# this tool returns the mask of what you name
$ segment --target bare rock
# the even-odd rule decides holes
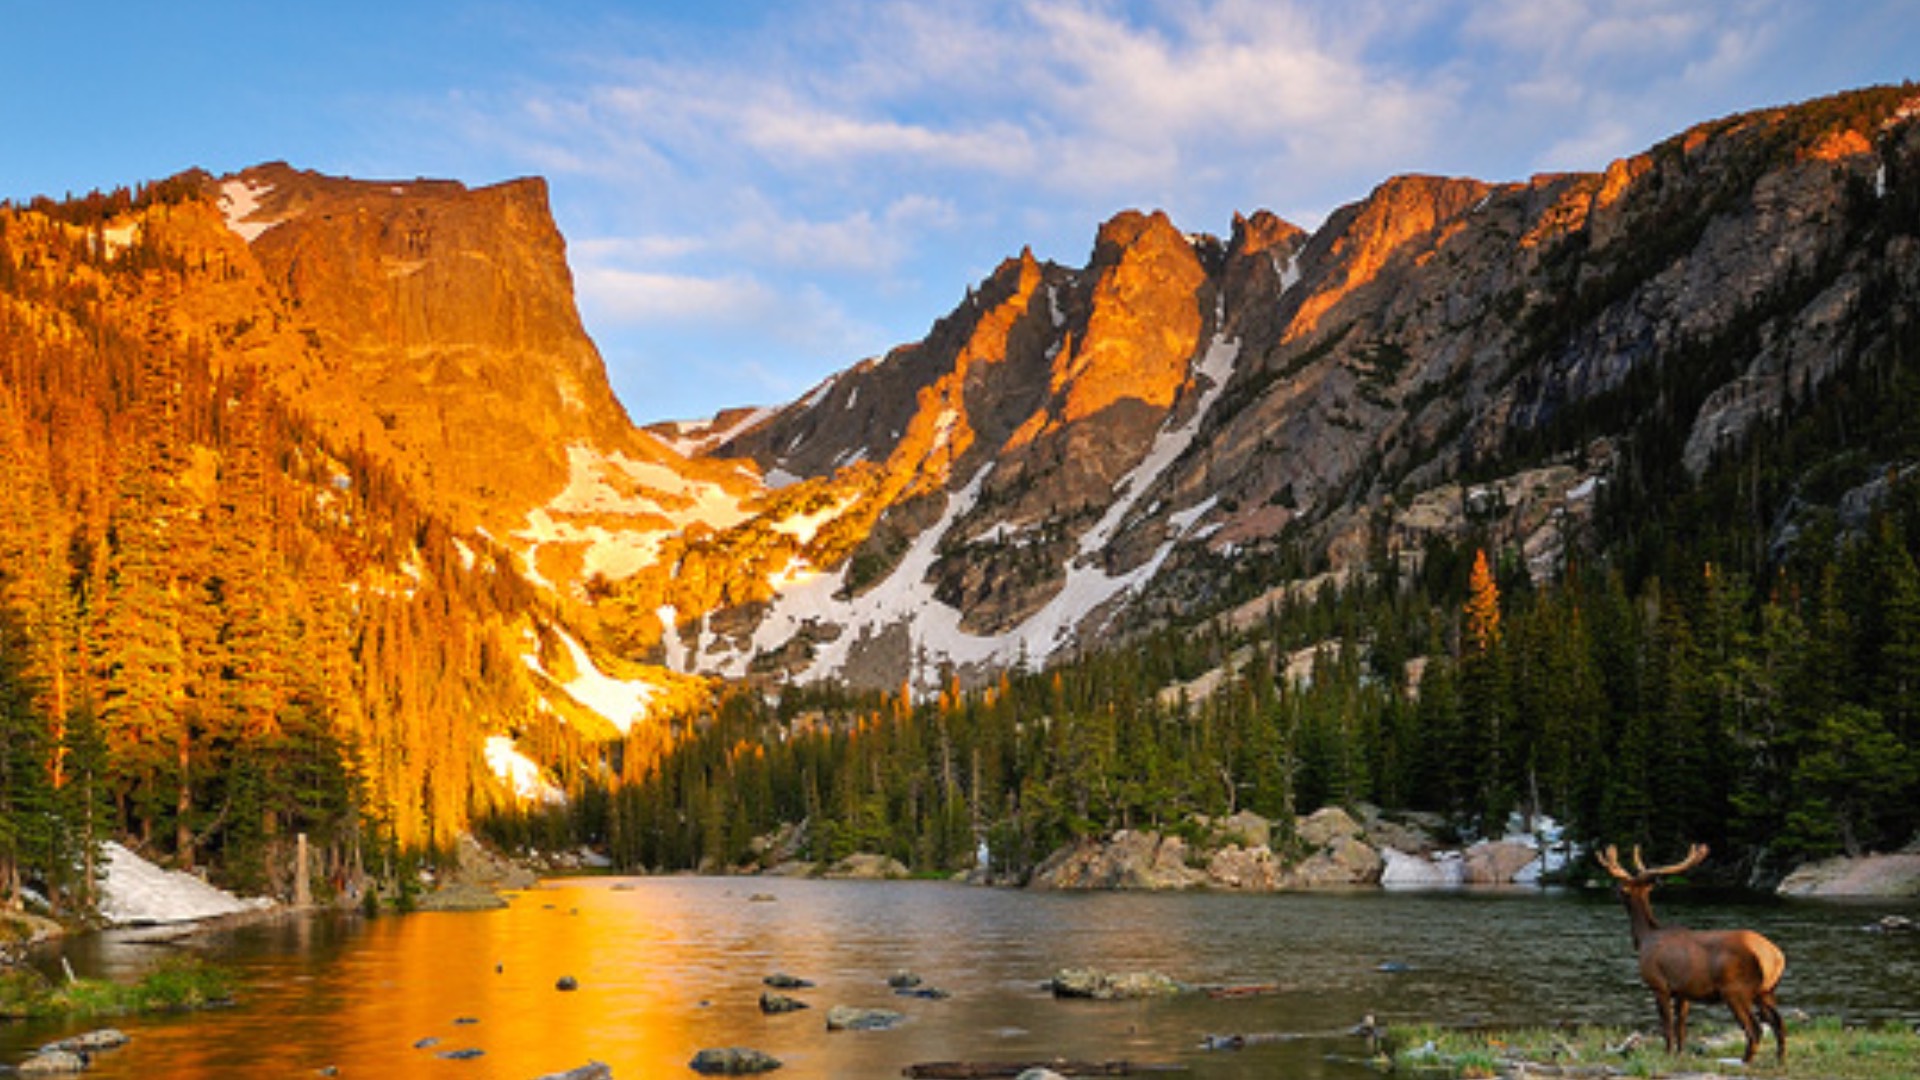
[[[1364,829],[1345,810],[1335,806],[1323,808],[1300,820],[1297,825],[1297,832],[1301,840],[1311,849],[1320,849],[1330,847],[1336,839],[1357,839],[1364,835]]]
[[[762,1073],[780,1068],[782,1064],[779,1060],[760,1050],[742,1047],[702,1048],[688,1064],[692,1070],[703,1075],[746,1075]]]
[[[1216,851],[1208,862],[1207,875],[1209,884],[1216,887],[1248,891],[1271,891],[1277,887],[1283,875],[1282,868],[1272,852],[1265,845],[1249,848],[1231,845]]]
[[[826,1031],[858,1030],[882,1030],[895,1026],[904,1019],[904,1015],[894,1010],[836,1005],[829,1009],[826,1018]]]
[[[1533,846],[1509,840],[1476,843],[1465,852],[1463,879],[1469,885],[1513,884],[1526,868],[1538,860],[1539,854]]]
[[[1055,997],[1098,1000],[1127,1000],[1173,996],[1188,992],[1189,987],[1159,972],[1110,973],[1094,968],[1068,968],[1056,973],[1047,985]]]
[[[1085,840],[1057,851],[1037,868],[1029,885],[1043,889],[1127,889],[1166,890],[1191,888],[1206,883],[1206,873],[1188,865],[1188,848],[1183,838],[1151,832],[1121,830],[1105,841]]]
[[[911,874],[904,865],[891,857],[868,853],[855,853],[840,860],[825,872],[824,877],[835,879],[862,880],[898,880],[908,878]]]
[[[1858,858],[1838,857],[1802,866],[1788,875],[1777,890],[1780,895],[1796,897],[1920,897],[1920,854],[1871,855]]]

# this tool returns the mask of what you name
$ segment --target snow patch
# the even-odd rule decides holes
[[[751,653],[728,653],[717,666],[727,675],[744,675],[750,655],[775,650],[809,627],[828,624],[849,628],[831,641],[817,642],[811,673],[822,677],[843,670],[854,647],[872,633],[902,625],[912,633],[911,654],[918,659],[910,677],[918,689],[932,690],[944,665],[1012,664],[1023,656],[1038,664],[1072,643],[1077,629],[1090,612],[1151,580],[1186,531],[1215,505],[1211,499],[1174,516],[1172,535],[1143,563],[1124,574],[1109,574],[1096,556],[1117,532],[1129,511],[1190,445],[1202,421],[1232,374],[1241,343],[1216,336],[1198,367],[1206,388],[1185,423],[1164,425],[1144,459],[1115,487],[1124,493],[1080,542],[1080,556],[1067,565],[1065,584],[1045,606],[1010,633],[982,637],[961,629],[961,613],[938,598],[928,576],[948,531],[972,510],[993,464],[981,468],[948,501],[940,520],[917,535],[890,575],[856,598],[841,597],[845,568],[804,580],[778,594],[754,635]],[[943,416],[938,426],[943,438],[950,421]]]
[[[541,667],[537,652],[522,655],[522,660],[532,670],[561,686],[576,702],[607,719],[623,735],[628,734],[633,726],[648,719],[648,707],[658,687],[646,681],[618,679],[599,670],[584,647],[567,632],[555,628],[560,640],[568,650],[577,674],[572,680],[562,683]]]
[[[698,523],[723,531],[749,518],[738,497],[720,485],[687,477],[667,465],[630,458],[620,453],[604,454],[585,443],[568,446],[569,476],[567,487],[546,504],[529,512],[524,526],[512,535],[529,545],[523,554],[526,576],[540,584],[551,586],[537,571],[537,548],[548,543],[583,545],[583,575],[620,580],[657,561],[662,540]],[[632,527],[610,527],[603,523],[607,517],[637,519]]]
[[[273,902],[265,899],[242,899],[211,885],[190,873],[163,869],[110,840],[102,846],[105,873],[101,883],[100,913],[111,925],[124,926],[187,922],[270,908]]]
[[[820,529],[843,514],[860,500],[857,494],[850,494],[813,512],[773,522],[770,527],[773,531],[793,538],[802,545],[811,544]]]
[[[558,788],[545,780],[540,766],[520,752],[511,737],[497,735],[486,738],[484,746],[484,756],[489,767],[497,777],[508,784],[520,800],[540,803],[544,805],[563,805],[566,801],[564,793]]]
[[[222,184],[219,202],[227,228],[249,244],[279,222],[249,220],[259,209],[261,199],[272,192],[274,186],[247,180],[231,179]]]

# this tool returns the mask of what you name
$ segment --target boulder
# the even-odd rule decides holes
[[[1324,807],[1297,822],[1297,835],[1310,850],[1326,848],[1339,839],[1358,840],[1366,831],[1345,810],[1335,806]]]
[[[1463,880],[1470,885],[1501,885],[1515,883],[1539,858],[1538,850],[1530,845],[1511,840],[1477,842],[1466,851],[1464,859]]]
[[[811,981],[783,972],[777,972],[762,979],[763,984],[774,989],[805,989],[815,986]]]
[[[586,1064],[563,1072],[546,1074],[534,1080],[613,1080],[613,1073],[610,1066],[596,1061],[591,1061]]]
[[[787,995],[769,992],[762,992],[759,999],[759,1007],[762,1013],[772,1015],[789,1013],[810,1008],[807,1002]]]
[[[1380,854],[1358,839],[1356,835],[1336,835],[1323,849],[1287,871],[1280,883],[1281,888],[1335,888],[1378,883],[1383,865]]]
[[[826,1031],[856,1030],[881,1030],[895,1026],[904,1019],[903,1014],[892,1010],[877,1008],[865,1008],[837,1005],[829,1008],[826,1019]]]
[[[1215,852],[1208,862],[1207,875],[1209,885],[1221,888],[1254,891],[1271,891],[1277,887],[1283,872],[1278,860],[1265,845],[1248,848],[1231,845]]]
[[[1409,855],[1427,855],[1439,846],[1433,835],[1441,823],[1430,815],[1409,814],[1396,821],[1377,816],[1368,816],[1365,822],[1365,840],[1377,849],[1392,848]]]
[[[1042,889],[1127,889],[1160,890],[1191,888],[1205,883],[1207,874],[1188,865],[1188,848],[1183,838],[1151,832],[1120,830],[1105,841],[1084,840],[1055,852],[1036,869],[1029,886]]]
[[[103,1028],[72,1036],[41,1047],[39,1052],[43,1054],[58,1052],[66,1052],[80,1054],[90,1054],[126,1045],[131,1040],[124,1032],[113,1028]]]
[[[742,1047],[721,1047],[700,1049],[688,1065],[693,1071],[706,1075],[745,1075],[762,1073],[780,1068],[782,1063],[777,1059],[760,1050]]]
[[[42,1052],[26,1060],[17,1067],[18,1075],[25,1076],[63,1075],[84,1072],[88,1066],[88,1058],[78,1053],[62,1049],[49,1052]]]
[[[1216,830],[1228,843],[1251,849],[1270,848],[1272,843],[1272,825],[1268,819],[1250,811],[1244,810],[1213,823]]]
[[[1920,854],[1901,853],[1886,855],[1872,855],[1856,858],[1838,857],[1802,866],[1790,873],[1778,888],[1779,895],[1795,897],[1866,897],[1895,898],[1920,896]]]
[[[1159,972],[1108,973],[1096,968],[1068,968],[1057,972],[1047,985],[1056,998],[1103,1000],[1125,1000],[1173,996],[1187,992],[1189,987]]]
[[[1464,864],[1459,852],[1437,852],[1430,856],[1411,854],[1393,847],[1382,849],[1383,865],[1379,883],[1385,888],[1452,888],[1460,886],[1464,880]]]
[[[866,853],[856,853],[847,856],[834,864],[824,874],[826,878],[857,880],[900,880],[910,876],[908,869],[898,861],[888,856]]]

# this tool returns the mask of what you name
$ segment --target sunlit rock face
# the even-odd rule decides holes
[[[529,178],[474,190],[448,181],[383,182],[343,180],[269,164],[217,182],[232,225],[248,243],[283,307],[280,317],[305,338],[326,369],[302,403],[318,412],[371,411],[389,438],[395,460],[424,491],[472,521],[503,531],[570,480],[569,446],[582,443],[605,451],[644,452],[607,382],[605,370],[576,313],[562,239],[551,218],[544,181]]]
[[[1262,602],[1240,569],[1287,549],[1335,581],[1468,533],[1521,552],[1536,576],[1555,573],[1652,420],[1679,433],[1672,455],[1696,476],[1887,343],[1920,287],[1901,209],[1912,197],[1918,108],[1880,91],[1709,122],[1600,171],[1499,183],[1418,175],[1389,179],[1309,233],[1264,210],[1236,216],[1225,239],[1185,231],[1162,212],[1124,211],[1098,227],[1082,267],[1011,256],[920,339],[849,367],[790,404],[638,431],[627,421],[574,311],[564,249],[538,180],[472,190],[448,182],[349,182],[271,165],[208,182],[199,243],[229,264],[195,299],[235,343],[267,360],[290,398],[345,440],[382,456],[427,502],[514,550],[529,581],[604,617],[597,645],[689,673],[931,687],[1118,641],[1157,622]]]
[[[705,452],[751,458],[763,472],[863,492],[843,520],[861,523],[843,561],[814,561],[829,582],[754,605],[696,660],[734,674],[771,655],[780,677],[855,676],[897,686],[902,665],[932,686],[943,669],[971,677],[1020,660],[1031,663],[1216,603],[1236,561],[1290,544],[1340,576],[1469,532],[1521,552],[1537,577],[1555,574],[1650,415],[1624,405],[1624,394],[1646,394],[1682,432],[1684,467],[1696,474],[1864,355],[1856,332],[1874,302],[1912,303],[1914,275],[1897,269],[1914,242],[1899,229],[1865,225],[1914,181],[1915,109],[1886,91],[1713,121],[1592,174],[1550,174],[1510,183],[1421,176],[1391,178],[1309,234],[1264,211],[1236,218],[1228,240],[1183,233],[1161,213],[1124,212],[1101,227],[1083,269],[1010,259],[921,341],[845,371],[797,403],[754,419]]]

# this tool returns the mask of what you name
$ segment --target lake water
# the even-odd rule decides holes
[[[1355,1061],[1367,1047],[1345,1031],[1370,1013],[1382,1022],[1655,1024],[1650,996],[1638,983],[1623,909],[1607,894],[1516,892],[1279,894],[1034,893],[943,884],[704,878],[560,880],[515,896],[504,911],[362,918],[346,915],[294,917],[165,946],[94,934],[65,946],[80,973],[130,977],[169,951],[189,947],[239,971],[244,990],[231,1010],[117,1021],[134,1042],[99,1058],[91,1078],[311,1077],[330,1066],[342,1077],[526,1080],[598,1059],[619,1079],[695,1076],[686,1065],[700,1047],[750,1045],[782,1059],[781,1077],[897,1077],[910,1063],[946,1060],[1124,1059],[1181,1066],[1194,1078],[1378,1076]],[[1782,945],[1790,959],[1780,998],[1785,1009],[1857,1019],[1920,1020],[1920,936],[1867,934],[1860,928],[1886,913],[1920,914],[1913,904],[1687,903],[1656,894],[1656,907],[1671,924],[1755,927]],[[1056,969],[1084,965],[1119,971],[1154,969],[1191,983],[1277,984],[1277,992],[1256,997],[1111,1003],[1055,1000],[1041,987]],[[809,1011],[769,1016],[758,1011],[762,977],[779,970],[812,980]],[[832,1004],[896,1008],[907,1020],[893,1030],[827,1033],[823,1016]],[[32,1046],[88,1025],[0,1024],[0,1062],[18,1062]],[[884,982],[901,968],[952,994],[946,1001],[899,998]],[[1205,1037],[1232,1033],[1288,1036],[1235,1051],[1203,1050]],[[1697,1010],[1698,1019],[1724,1024],[1724,1008]],[[438,1056],[465,1047],[485,1052],[465,1061]],[[564,975],[578,980],[576,992],[555,989]]]

